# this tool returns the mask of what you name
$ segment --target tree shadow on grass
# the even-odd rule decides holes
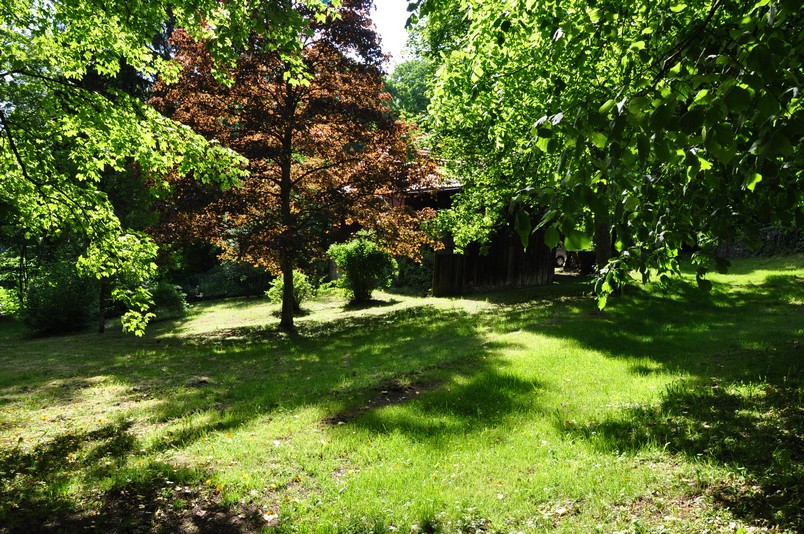
[[[491,362],[478,364],[467,367],[452,375],[449,383],[439,383],[430,389],[414,390],[412,395],[402,398],[397,402],[382,402],[369,404],[351,420],[352,424],[379,433],[401,432],[415,439],[423,440],[471,435],[491,426],[498,425],[514,413],[534,410],[534,399],[538,404],[538,393],[545,387],[540,381],[527,380],[499,371],[498,366]],[[376,409],[414,401],[415,405],[407,406],[405,410],[390,411]],[[417,398],[415,394],[422,391],[429,394]],[[341,419],[350,416],[348,412],[337,416]]]
[[[136,448],[136,439],[129,431],[131,423],[121,422],[106,425],[90,432],[63,435],[39,444],[27,451],[17,447],[2,452],[0,458],[0,531],[9,533],[98,531],[103,532],[174,532],[229,533],[256,532],[265,526],[256,509],[243,508],[225,507],[216,491],[198,485],[198,472],[157,462],[149,462],[135,468],[126,464]],[[74,473],[81,471],[84,482],[111,480],[110,489],[96,488],[77,502],[68,492]]]
[[[716,287],[712,293],[703,293],[691,284],[678,281],[664,295],[637,290],[615,302],[600,315],[588,303],[573,304],[568,319],[549,325],[531,325],[522,317],[507,317],[507,328],[524,328],[572,340],[612,358],[640,361],[629,367],[635,375],[671,372],[691,377],[666,389],[658,406],[627,407],[600,420],[570,425],[556,422],[561,430],[590,440],[606,451],[634,451],[657,446],[688,458],[717,464],[738,475],[711,489],[714,499],[751,523],[804,531],[804,416],[802,388],[802,349],[797,335],[804,321],[802,280],[793,275],[776,275],[755,286]],[[646,358],[656,365],[645,365]]]
[[[801,407],[798,382],[783,383],[784,376],[796,379],[800,363],[792,337],[791,314],[801,314],[796,280],[782,277],[756,288],[705,296],[683,284],[665,296],[637,291],[617,301],[610,311],[598,314],[590,302],[559,292],[532,305],[521,299],[481,315],[416,307],[373,316],[306,325],[291,336],[264,329],[250,329],[244,339],[197,338],[190,342],[174,339],[158,345],[152,338],[119,346],[84,337],[69,349],[78,355],[84,342],[91,351],[72,368],[73,377],[107,376],[138,394],[122,400],[137,405],[137,396],[146,391],[149,404],[139,408],[146,420],[171,427],[153,444],[125,441],[130,431],[121,427],[118,440],[85,436],[80,451],[100,449],[96,441],[119,443],[119,455],[81,453],[79,463],[69,467],[76,451],[56,440],[41,444],[46,468],[29,480],[38,493],[32,495],[4,486],[3,502],[19,502],[15,516],[31,521],[11,528],[19,531],[54,523],[67,532],[89,524],[68,521],[95,521],[101,530],[116,530],[115,521],[130,520],[127,530],[147,529],[221,531],[250,512],[224,507],[199,489],[178,496],[175,485],[198,487],[205,474],[162,464],[131,465],[141,447],[153,454],[189,446],[208,434],[236,430],[256,419],[307,406],[322,407],[330,423],[346,422],[380,432],[401,431],[439,446],[449,446],[435,438],[469,434],[484,426],[496,425],[520,410],[533,410],[543,384],[507,374],[500,356],[503,346],[485,342],[478,332],[481,325],[499,334],[522,329],[572,340],[614,358],[640,359],[633,367],[634,374],[672,369],[697,377],[696,395],[710,387],[713,377],[721,392],[761,374],[775,390],[793,392],[778,398],[765,390],[767,407],[751,396],[734,406],[724,399],[722,418],[734,417],[731,433],[707,434],[707,439],[721,444],[713,450],[728,450],[727,436],[757,447],[769,437],[757,430],[758,421],[743,418],[742,412],[782,413],[772,428],[801,436],[800,412],[784,413],[785,406]],[[793,510],[801,495],[800,458],[796,442],[783,441],[777,445],[780,461],[769,464],[739,448],[730,454],[700,451],[704,441],[679,441],[673,450],[678,454],[710,454],[710,460],[745,469],[765,495],[781,480],[798,493],[784,492],[774,505],[772,525],[796,524],[794,513],[780,510]],[[711,408],[722,403],[717,397],[700,401],[677,394],[676,404],[663,404],[654,418],[625,410],[611,421],[591,421],[565,431],[590,439],[613,439],[601,446],[635,450],[648,445],[644,439],[618,444],[619,437],[669,424],[668,417],[684,417],[706,431]],[[745,517],[764,518],[769,515],[747,494],[725,485],[720,497]],[[26,392],[16,386],[3,396],[12,401],[47,389],[54,377],[44,372],[25,377]],[[64,489],[75,480],[110,488],[84,502]],[[123,475],[110,478],[104,472],[107,459],[125,468]],[[29,350],[25,356],[34,367],[49,358]],[[46,403],[66,406],[71,396],[49,395]],[[379,409],[414,400],[405,410]],[[203,529],[210,514],[224,518]],[[13,459],[20,466],[32,465],[33,459]],[[93,509],[107,519],[92,519]],[[250,522],[236,527],[248,532]],[[414,396],[417,389],[428,394]]]
[[[801,350],[794,331],[804,323],[804,281],[792,275],[770,276],[763,285],[725,289],[717,284],[713,292],[703,292],[692,283],[676,280],[668,291],[650,293],[637,287],[631,289],[629,295],[613,300],[603,312],[599,312],[592,301],[586,298],[539,302],[535,305],[561,315],[554,322],[534,322],[532,310],[514,308],[500,314],[494,327],[503,332],[523,329],[545,335],[574,340],[582,346],[604,353],[607,357],[627,359],[651,359],[666,370],[685,372],[697,376],[737,379],[760,376],[783,380],[793,368],[799,374]],[[746,358],[744,351],[752,351],[752,358]]]
[[[334,410],[323,422],[333,424],[349,422],[364,424],[378,408],[410,402],[423,393],[438,396],[448,382],[455,381],[468,384],[455,387],[446,396],[455,399],[456,392],[474,388],[470,396],[478,396],[473,406],[483,402],[480,390],[490,397],[488,419],[494,422],[496,413],[502,415],[514,406],[505,402],[507,389],[517,387],[532,391],[534,384],[512,384],[517,378],[497,374],[501,364],[495,353],[498,345],[481,341],[477,332],[477,318],[464,312],[434,310],[430,308],[410,308],[375,317],[356,317],[332,323],[309,324],[289,338],[294,348],[275,359],[270,374],[273,381],[264,384],[261,376],[250,377],[254,382],[239,391],[250,391],[250,401],[271,408],[290,408],[295,405],[317,404],[325,397],[327,407]],[[460,417],[478,417],[477,409],[470,414],[456,414]],[[303,390],[296,387],[305,380]],[[487,384],[479,384],[484,376]]]
[[[797,385],[765,386],[747,396],[730,389],[731,385],[714,383],[707,385],[676,385],[665,392],[660,405],[634,407],[602,420],[564,429],[575,435],[589,439],[606,450],[634,452],[658,445],[670,452],[700,461],[715,462],[744,477],[725,481],[710,489],[715,500],[750,522],[800,531],[804,525],[804,417],[802,389]]]
[[[296,324],[296,328],[292,331],[283,330],[276,324],[221,328],[202,333],[179,336],[165,336],[161,339],[177,342],[182,345],[199,346],[207,346],[215,344],[226,345],[247,343],[251,344],[280,343],[291,341],[295,343],[305,339],[339,335],[352,330],[371,327],[373,323],[409,319],[415,315],[432,313],[429,307],[414,307],[409,309],[392,310],[382,313],[363,316],[359,315],[340,317],[336,320],[305,320]],[[353,304],[346,303],[341,307],[345,311],[355,311],[380,309],[398,304],[398,300],[383,301],[373,300],[367,303]],[[305,317],[313,314],[304,313],[295,317]]]
[[[90,432],[68,433],[38,444],[31,451],[16,447],[0,453],[0,532],[72,532],[92,529],[101,532],[150,532],[155,529],[167,532],[241,532],[259,530],[259,521],[255,514],[247,511],[227,509],[214,494],[198,488],[196,484],[197,474],[167,464],[151,462],[138,468],[132,468],[126,464],[136,447],[136,439],[130,432],[131,422],[120,422],[105,425]],[[112,479],[110,489],[97,488],[77,502],[68,493],[73,474],[80,471],[85,482]]]
[[[249,510],[223,507],[200,488],[208,474],[155,462],[147,458],[190,446],[211,433],[234,432],[256,419],[316,405],[333,415],[358,408],[384,394],[389,383],[442,385],[451,375],[468,376],[467,396],[485,390],[498,391],[489,402],[496,406],[487,413],[489,423],[514,408],[505,389],[535,387],[514,383],[510,377],[494,376],[493,346],[484,344],[478,335],[477,318],[464,312],[411,308],[369,318],[357,317],[331,324],[311,324],[290,336],[268,331],[250,331],[249,344],[240,341],[194,340],[187,344],[175,339],[156,346],[152,340],[131,341],[116,350],[89,350],[57,384],[46,370],[26,376],[23,383],[5,388],[3,397],[14,406],[24,401],[31,411],[46,407],[49,411],[94,397],[62,393],[61,382],[83,390],[88,377],[104,377],[88,387],[116,386],[114,404],[122,405],[116,417],[142,419],[148,425],[166,426],[150,443],[140,440],[129,423],[103,426],[94,431],[42,441],[27,453],[20,447],[2,456],[2,502],[9,504],[0,511],[0,523],[6,522],[8,531],[38,530],[71,531],[92,527],[101,531],[198,530],[204,532],[237,531],[251,530]],[[108,342],[87,337],[72,339],[74,354],[82,353],[81,343]],[[451,416],[473,422],[480,413],[457,412]],[[194,488],[187,496],[177,493],[176,485]],[[24,355],[35,366],[38,352]],[[476,374],[486,377],[486,383],[471,382]],[[221,517],[205,528],[208,518]],[[97,491],[77,490],[76,484]],[[41,358],[49,357],[44,345]]]
[[[132,422],[125,421],[105,425],[89,432],[67,433],[39,443],[29,450],[18,447],[4,450],[0,455],[0,533],[57,532],[69,533],[88,530],[100,532],[231,533],[260,532],[266,525],[259,510],[247,505],[225,505],[217,489],[202,485],[198,471],[157,461],[131,463],[139,449],[137,439],[130,431]],[[78,496],[70,494],[70,486],[77,482],[95,487]]]
[[[729,273],[734,274],[748,274],[762,270],[772,270],[776,271],[783,270],[791,270],[797,268],[804,260],[804,254],[800,254],[768,256],[757,256],[740,261],[735,263],[729,267]],[[694,272],[694,268],[690,265],[686,270],[690,272]]]
[[[358,402],[350,404],[324,421],[330,424],[350,423],[379,433],[402,432],[413,437],[428,438],[437,435],[441,436],[470,434],[481,428],[501,423],[506,417],[521,411],[531,411],[544,384],[538,381],[523,379],[505,371],[505,363],[496,355],[499,350],[510,347],[507,343],[485,342],[478,351],[463,358],[426,366],[412,372],[358,392]],[[383,408],[410,404],[404,411],[388,411]]]
[[[346,303],[342,308],[346,311],[356,311],[377,308],[392,306],[399,303],[400,301],[395,299],[387,300],[370,299],[366,301],[351,301]]]
[[[585,295],[590,295],[593,289],[592,278],[571,274],[561,274],[557,273],[554,277],[554,282],[548,285],[496,290],[483,290],[473,291],[461,297],[467,300],[482,301],[505,306],[527,303],[544,302],[569,298],[578,298]]]

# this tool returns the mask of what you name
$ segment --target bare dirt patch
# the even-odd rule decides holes
[[[374,388],[374,396],[370,397],[365,404],[342,411],[324,419],[323,424],[328,425],[337,425],[347,423],[370,411],[387,406],[398,405],[411,401],[424,392],[436,389],[444,384],[443,380],[404,382],[399,379],[393,379]]]

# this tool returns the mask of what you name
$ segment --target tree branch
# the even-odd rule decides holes
[[[18,151],[16,143],[14,139],[10,125],[8,122],[4,112],[0,109],[0,122],[8,138],[11,150],[14,155],[15,159],[20,167],[23,177],[25,180],[34,184],[41,188],[42,187],[42,183],[36,181],[31,178],[27,170],[27,166]]]
[[[310,169],[303,173],[293,180],[293,185],[299,183],[305,178],[309,176],[318,172],[334,168],[339,166],[357,162],[361,161],[360,158],[346,158],[329,164]]]
[[[718,10],[723,4],[725,0],[715,0],[712,5],[706,17],[687,38],[681,41],[668,51],[664,60],[657,60],[653,65],[655,67],[659,61],[662,61],[662,66],[655,76],[650,85],[654,87],[674,65],[673,61],[697,39],[706,29]]]

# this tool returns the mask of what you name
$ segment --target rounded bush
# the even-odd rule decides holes
[[[309,277],[301,271],[297,270],[293,272],[293,304],[295,313],[301,311],[301,303],[315,295],[315,290],[310,281]],[[271,302],[278,303],[282,303],[284,288],[284,281],[282,275],[272,280],[270,288],[265,293]]]
[[[371,299],[372,292],[376,289],[385,288],[390,285],[398,270],[397,263],[389,253],[383,250],[374,242],[364,237],[360,237],[344,244],[335,244],[329,247],[328,254],[335,262],[342,275],[336,284],[345,289],[353,302],[365,302]]]

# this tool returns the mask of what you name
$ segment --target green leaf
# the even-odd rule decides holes
[[[726,104],[732,112],[740,112],[751,106],[751,95],[748,90],[736,85],[725,95],[724,100]]]
[[[557,166],[556,171],[559,175],[560,174],[565,170],[567,162],[568,157],[568,153],[565,149],[561,154],[559,160],[558,166]]]
[[[779,106],[779,100],[769,92],[765,92],[759,99],[759,106],[757,109],[760,115],[760,122],[770,118],[775,117],[781,108]]]
[[[628,111],[633,114],[637,115],[638,114],[644,113],[650,103],[650,99],[646,97],[638,97],[631,100],[628,104]]]
[[[681,4],[676,4],[671,6],[670,9],[673,13],[679,13],[683,11],[687,8],[687,5],[683,3],[679,3]]]
[[[701,89],[696,95],[693,101],[693,103],[697,103],[701,101],[707,97],[709,93],[709,89]]]
[[[515,230],[519,236],[524,249],[527,249],[529,242],[529,238],[532,230],[532,226],[530,216],[526,211],[523,210],[518,212],[515,221]]]
[[[770,71],[775,68],[772,54],[767,46],[763,44],[757,44],[750,52],[747,59],[747,64],[749,68],[762,74],[770,74]]]
[[[591,142],[599,149],[604,149],[606,145],[608,139],[606,135],[602,133],[598,132],[593,132],[590,137]]]
[[[727,166],[736,156],[736,142],[734,138],[734,134],[727,123],[719,123],[714,126],[714,131],[712,135],[707,135],[705,143],[706,147],[712,155]]]
[[[641,162],[646,162],[650,156],[650,139],[645,135],[638,135],[637,141],[638,155]]]
[[[545,244],[551,249],[557,248],[560,240],[560,235],[558,231],[554,226],[550,226],[545,232],[544,239]]]
[[[605,115],[607,115],[614,107],[617,103],[614,99],[610,99],[602,105],[599,109],[599,113]]]
[[[756,186],[762,179],[762,175],[758,173],[750,173],[745,179],[742,186],[744,189],[748,189],[749,191],[753,192]]]
[[[793,147],[788,138],[780,131],[775,131],[768,144],[769,153],[781,155],[785,157],[791,157],[793,154]]]
[[[657,138],[654,142],[654,150],[657,158],[660,163],[671,163],[673,159],[673,155],[669,148],[668,149],[667,142],[662,138]]]
[[[673,107],[669,104],[665,103],[656,108],[653,113],[651,119],[651,125],[655,132],[661,132],[666,129],[672,117],[673,111]]]
[[[567,251],[571,252],[591,250],[593,242],[592,238],[585,233],[574,229],[571,229],[566,232],[564,244]]]
[[[694,107],[681,116],[679,123],[680,128],[683,133],[690,135],[698,134],[703,126],[705,115],[704,111],[699,107]]]
[[[647,47],[645,41],[640,41],[635,42],[630,45],[629,49],[632,50],[643,50]]]

